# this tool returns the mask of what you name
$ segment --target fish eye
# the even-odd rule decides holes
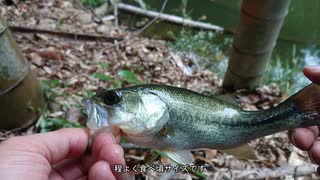
[[[103,100],[105,104],[111,106],[119,102],[120,101],[120,97],[118,93],[115,91],[109,91],[103,96]]]

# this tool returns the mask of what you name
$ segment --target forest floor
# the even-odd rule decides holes
[[[17,135],[49,131],[61,127],[67,127],[63,124],[58,127],[57,123],[64,122],[70,126],[74,123],[85,125],[85,117],[83,113],[82,99],[91,95],[99,90],[133,85],[141,82],[172,85],[186,88],[210,95],[214,92],[221,92],[221,80],[216,73],[202,68],[194,68],[191,73],[184,73],[182,66],[186,65],[190,66],[194,61],[188,57],[184,56],[167,46],[165,41],[132,36],[132,32],[128,31],[126,27],[114,27],[112,21],[96,17],[88,10],[75,0],[39,1],[24,0],[20,2],[17,7],[0,4],[0,13],[6,18],[14,37],[25,56],[31,65],[31,69],[42,83],[49,99],[50,108],[45,110],[36,124],[26,132],[17,133],[1,131],[1,140]],[[265,177],[259,179],[270,179],[274,178],[287,179],[316,179],[315,171],[306,153],[299,150],[291,145],[287,136],[287,132],[282,132],[271,135],[249,142],[259,159],[255,160],[240,160],[232,156],[213,150],[202,150],[193,152],[196,164],[205,166],[203,173],[211,179],[233,179],[240,176],[244,179],[250,178]],[[247,110],[256,110],[267,109],[277,105],[286,98],[276,86],[261,86],[251,93],[244,90],[234,92],[241,107]],[[124,144],[128,165],[137,163],[145,164],[147,158],[156,153],[152,150],[146,149],[128,144]],[[150,171],[136,175],[136,179],[158,179],[161,173]],[[197,178],[197,176],[186,173],[176,173],[172,179],[186,179]],[[158,157],[148,164],[158,164],[162,159]],[[312,169],[306,172],[298,168],[305,167]]]

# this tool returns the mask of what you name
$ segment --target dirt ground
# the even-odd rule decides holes
[[[193,69],[192,74],[187,74],[182,70],[183,65],[190,65],[193,61],[167,47],[165,41],[149,39],[141,37],[132,37],[132,32],[126,30],[126,26],[114,27],[113,22],[96,17],[92,12],[81,5],[78,1],[72,0],[67,1],[61,0],[52,1],[48,0],[26,0],[20,2],[17,7],[0,4],[0,12],[7,20],[11,28],[14,37],[31,65],[31,69],[37,76],[39,80],[58,80],[59,84],[53,87],[49,93],[59,94],[54,101],[60,103],[52,103],[49,117],[64,117],[73,122],[79,122],[83,118],[81,101],[88,93],[119,86],[125,86],[134,84],[120,76],[119,72],[123,70],[129,70],[135,73],[137,80],[146,83],[167,84],[186,88],[207,94],[214,92],[220,92],[222,80],[213,72],[203,69]],[[241,175],[242,179],[255,179],[265,172],[270,173],[264,179],[314,179],[319,178],[314,174],[309,173],[303,177],[299,167],[306,167],[314,171],[307,154],[293,147],[288,140],[286,132],[282,132],[249,142],[259,159],[255,160],[240,160],[232,156],[213,150],[193,151],[196,166],[205,165],[203,173],[211,179],[233,179]],[[249,110],[267,109],[276,105],[285,98],[275,86],[261,86],[253,93],[242,90],[235,93],[242,108]],[[164,158],[157,158],[147,162],[154,153],[154,151],[128,144],[124,144],[128,165],[165,162]],[[152,171],[136,175],[136,179],[158,179],[161,173]],[[171,178],[176,179],[198,179],[195,175],[183,173],[177,173]],[[16,134],[3,131],[1,140]],[[95,76],[97,72],[111,78],[104,80]],[[28,133],[36,133],[33,127]]]

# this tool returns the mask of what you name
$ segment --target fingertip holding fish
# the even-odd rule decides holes
[[[315,140],[315,135],[311,129],[307,128],[297,128],[293,130],[292,129],[292,133],[290,139],[293,145],[294,145],[300,149],[306,151],[310,149],[312,145]]]
[[[312,162],[316,164],[320,164],[320,141],[315,141],[308,152],[309,154],[309,156]]]

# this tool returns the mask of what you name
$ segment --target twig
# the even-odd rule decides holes
[[[149,149],[149,148],[137,145],[129,143],[124,143],[126,144],[121,144],[121,146],[125,149]]]
[[[132,155],[128,154],[127,156],[126,154],[126,158],[128,158],[141,161],[145,160],[145,157],[144,156],[140,156]]]
[[[159,12],[152,11],[143,9],[138,7],[122,3],[119,3],[118,6],[119,9],[126,11],[135,13],[140,14],[151,17],[157,17],[162,20],[171,22],[188,26],[198,28],[210,30],[219,31],[224,31],[224,28],[216,25],[214,25],[207,23],[196,21],[191,20],[183,18],[178,16],[161,13],[159,17]]]
[[[9,27],[12,32],[31,33],[40,33],[53,35],[57,36],[61,36],[65,38],[68,38],[77,40],[81,40],[100,41],[104,41],[114,43],[114,41],[121,41],[125,38],[106,36],[98,35],[84,34],[67,32],[51,30],[41,29],[33,28],[18,26],[9,25]]]
[[[109,0],[113,7],[114,16],[115,18],[114,25],[117,29],[118,27],[118,7],[119,1],[117,0]]]
[[[133,35],[128,39],[123,40],[108,47],[106,47],[106,49],[110,49],[115,47],[123,43],[128,42],[133,39],[133,38],[138,36],[140,34],[155,22],[160,17],[164,10],[168,1],[169,0],[164,0],[162,7],[160,11],[159,13],[158,11],[158,16],[156,16],[149,22],[143,27],[139,30],[133,33]]]
[[[274,169],[264,168],[236,171],[231,171],[232,174],[235,179],[264,179],[268,177],[269,178],[278,178],[284,176],[291,175],[295,177],[310,175],[311,174],[316,173],[316,170],[317,166],[313,164],[306,164],[304,165],[299,166],[295,166],[279,167]]]
[[[83,10],[90,13],[91,14],[96,18],[97,18],[99,23],[102,22],[101,18],[95,14],[95,13],[92,8],[89,8],[88,6],[88,8],[83,5],[82,2],[81,2],[78,0],[74,0],[73,3],[75,3],[77,5]]]
[[[161,9],[157,16],[156,16],[143,27],[141,29],[134,33],[135,36],[137,36],[147,29],[148,28],[156,21],[159,19],[165,8],[168,1],[169,0],[164,0],[163,4],[162,5]]]

